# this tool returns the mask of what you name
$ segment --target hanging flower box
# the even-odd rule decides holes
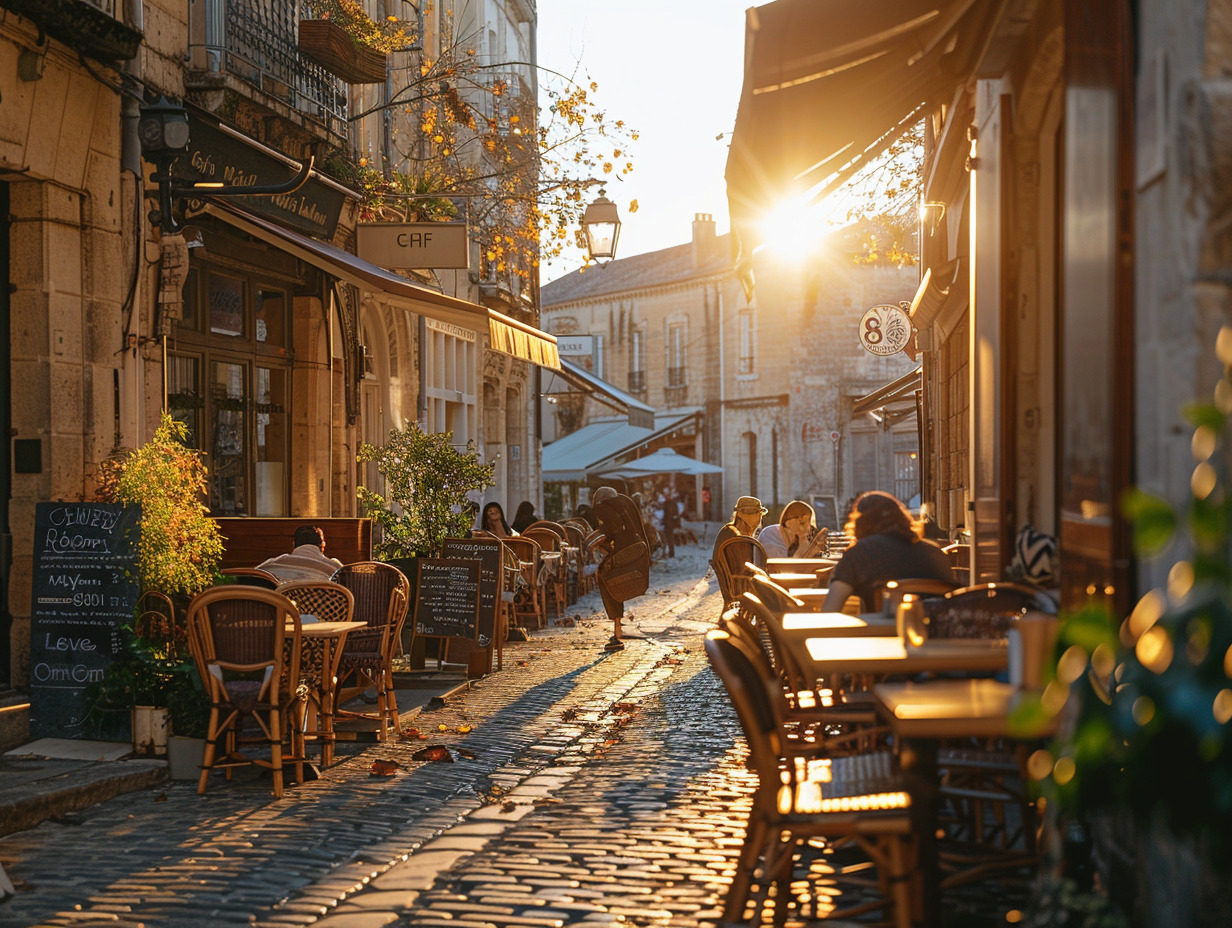
[[[301,55],[317,63],[349,84],[384,83],[387,74],[385,53],[357,42],[338,24],[328,19],[313,19],[299,21],[298,49]]]

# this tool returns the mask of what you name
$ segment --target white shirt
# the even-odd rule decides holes
[[[306,544],[295,547],[290,553],[269,559],[257,566],[277,577],[280,581],[295,580],[328,580],[342,564],[339,560],[326,556],[317,545]]]
[[[782,536],[781,525],[775,523],[762,528],[757,538],[764,549],[768,558],[785,558],[789,556],[787,546]]]

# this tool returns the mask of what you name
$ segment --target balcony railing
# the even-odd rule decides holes
[[[642,371],[630,371],[628,374],[628,384],[627,389],[632,393],[638,393],[645,392],[647,388],[646,381],[646,373],[643,369]]]
[[[667,376],[666,387],[671,388],[676,388],[686,386],[687,367],[669,367],[667,370]]]
[[[229,73],[323,124],[331,133],[343,137],[347,134],[348,97],[345,83],[320,66],[300,56],[296,45],[300,18],[310,18],[306,3],[301,0],[205,0],[202,18],[195,20],[192,46],[204,48],[204,56],[195,55],[195,64],[210,71]]]

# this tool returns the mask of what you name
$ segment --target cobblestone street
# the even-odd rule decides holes
[[[577,626],[556,625],[505,649],[506,668],[412,721],[426,737],[358,749],[318,780],[290,789],[283,801],[270,798],[267,782],[238,775],[230,785],[217,778],[200,798],[189,782],[127,795],[0,841],[0,861],[17,884],[18,895],[0,909],[0,925],[385,925],[542,925],[572,923],[695,924],[713,914],[742,832],[741,800],[750,785],[737,756],[736,723],[718,683],[706,669],[699,638],[718,613],[719,599],[713,580],[703,580],[707,555],[700,547],[684,549],[668,569],[657,569],[650,593],[632,605],[627,650],[607,656],[601,649],[609,631],[594,593],[574,606]],[[412,754],[433,743],[450,747],[453,763],[413,762]],[[394,776],[372,776],[372,761],[396,761]]]

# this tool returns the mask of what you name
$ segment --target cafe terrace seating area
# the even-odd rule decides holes
[[[871,922],[899,927],[943,925],[948,901],[980,895],[1003,914],[1024,907],[1038,860],[1037,836],[1041,813],[1030,791],[1026,760],[1053,732],[1052,720],[1023,729],[1012,710],[1041,685],[1041,670],[1056,634],[1055,607],[1049,598],[1031,587],[998,583],[972,585],[906,578],[885,585],[872,612],[853,597],[843,613],[820,612],[829,564],[768,560],[748,543],[723,548],[753,555],[744,563],[715,558],[726,607],[705,640],[705,652],[731,701],[748,746],[748,764],[759,780],[736,870],[725,900],[723,924]]]
[[[409,667],[416,640],[414,580],[394,564],[371,560],[371,522],[360,519],[314,519],[326,535],[326,553],[345,562],[331,576],[313,580],[277,576],[276,569],[252,566],[292,547],[294,532],[303,519],[218,519],[225,541],[222,574],[226,582],[196,595],[187,606],[189,647],[209,703],[209,719],[197,791],[204,792],[218,780],[230,780],[236,767],[255,766],[269,769],[275,796],[283,795],[287,782],[303,782],[306,767],[332,765],[340,736],[383,742],[401,732],[394,674]],[[498,551],[491,640],[468,642],[468,674],[501,669],[505,637],[545,626],[551,618],[562,619],[578,597],[594,589],[601,535],[581,519],[561,523],[540,521],[519,538],[499,539],[478,531],[467,543],[492,544]],[[437,645],[437,666],[443,666],[452,638],[441,638]]]

